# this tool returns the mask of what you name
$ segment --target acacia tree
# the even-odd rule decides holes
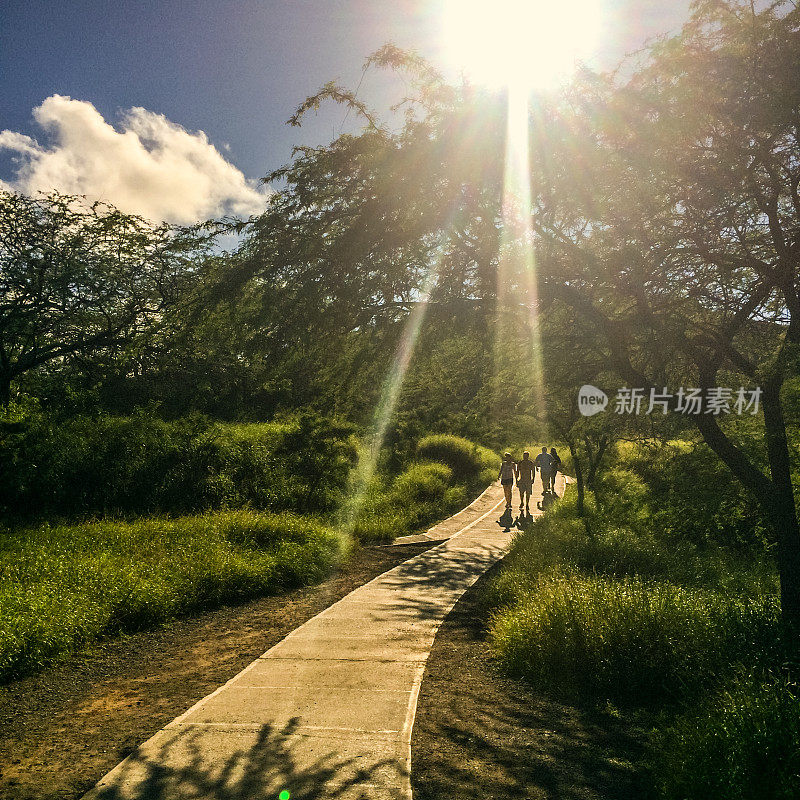
[[[788,376],[797,373],[800,344],[800,66],[800,12],[792,5],[776,2],[758,13],[750,2],[696,2],[692,18],[679,36],[657,46],[645,66],[621,86],[612,78],[585,76],[552,128],[563,134],[539,165],[548,187],[539,194],[534,223],[539,236],[543,291],[593,324],[606,344],[613,369],[629,386],[658,389],[680,378],[708,393],[726,375],[761,386],[767,473],[712,413],[691,416],[705,441],[753,495],[777,537],[782,609],[787,619],[800,622],[800,538],[781,390]]]
[[[205,236],[192,230],[152,224],[102,203],[87,206],[81,198],[54,194],[34,198],[11,192],[0,192],[0,404],[6,407],[10,403],[12,383],[31,371],[76,357],[89,358],[105,350],[128,346],[135,338],[148,334],[162,321],[166,310],[184,296],[196,271]]]

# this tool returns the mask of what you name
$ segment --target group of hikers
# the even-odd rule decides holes
[[[531,460],[529,451],[525,451],[521,461],[515,463],[510,452],[505,453],[501,464],[499,476],[505,495],[507,511],[511,509],[513,488],[515,479],[520,495],[520,511],[530,512],[529,506],[535,474],[538,469],[541,474],[543,494],[554,493],[556,474],[561,471],[562,463],[556,448],[552,447],[548,453],[547,447],[542,447],[542,451],[536,456],[535,460]]]

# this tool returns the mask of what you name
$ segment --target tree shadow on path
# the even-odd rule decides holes
[[[331,742],[304,735],[294,719],[279,728],[267,725],[257,727],[229,726],[222,729],[190,725],[182,725],[167,729],[139,748],[87,795],[86,800],[276,800],[284,791],[291,800],[310,800],[314,798],[336,798],[340,800],[366,800],[374,795],[370,787],[379,785],[382,798],[405,797],[398,787],[402,780],[400,764],[393,758],[386,758],[364,766],[365,762],[345,743],[343,752],[331,752]]]

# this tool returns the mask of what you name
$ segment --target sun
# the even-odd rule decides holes
[[[452,67],[464,73],[469,80],[494,87],[513,86],[530,90],[552,87],[574,70],[576,63],[591,56],[599,43],[602,20],[602,0],[444,0],[444,25],[446,56]]]

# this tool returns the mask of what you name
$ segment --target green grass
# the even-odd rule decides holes
[[[498,616],[490,631],[495,652],[507,671],[552,694],[573,699],[587,696],[646,706],[679,699],[715,684],[736,662],[754,662],[781,634],[777,598],[731,598],[719,593],[675,586],[665,582],[649,583],[637,578],[612,579],[594,575],[554,572],[539,576],[532,585],[529,598]]]
[[[152,626],[191,611],[281,592],[320,581],[344,560],[352,542],[384,541],[424,528],[467,504],[467,486],[457,480],[450,465],[415,461],[396,476],[381,474],[372,479],[353,520],[351,504],[336,513],[328,509],[332,498],[319,492],[344,494],[351,445],[336,426],[312,417],[297,417],[266,425],[210,426],[203,420],[183,438],[180,426],[138,419],[106,418],[97,425],[109,435],[105,450],[95,455],[78,454],[70,482],[92,465],[90,484],[99,492],[101,466],[108,463],[113,474],[109,489],[111,496],[131,485],[125,475],[142,482],[148,465],[159,463],[164,468],[153,472],[154,481],[169,474],[173,487],[185,485],[193,498],[215,496],[213,505],[252,502],[280,508],[288,504],[307,511],[302,515],[288,511],[273,513],[244,508],[208,511],[188,516],[163,516],[66,523],[33,523],[0,529],[0,682],[29,673],[99,637]],[[150,443],[127,465],[114,464],[112,457],[125,459],[132,444],[123,441],[129,433],[134,444]],[[65,451],[45,471],[54,482],[69,459]],[[177,460],[155,458],[163,448]],[[323,517],[309,515],[308,509],[328,510]],[[151,488],[140,495],[152,499],[160,490]],[[98,493],[96,507],[110,505]],[[48,447],[64,433],[45,439]],[[70,437],[86,423],[79,420]],[[317,479],[321,472],[331,472],[335,475]],[[193,452],[177,452],[181,444]],[[279,466],[279,479],[270,479]],[[182,504],[168,504],[178,512]]]
[[[587,520],[577,518],[574,496],[569,496],[517,538],[500,574],[483,593],[491,626],[490,644],[499,667],[550,695],[576,703],[603,706],[608,700],[639,723],[643,712],[654,726],[641,769],[652,776],[653,795],[664,800],[767,800],[800,796],[800,703],[798,699],[798,644],[780,620],[777,578],[768,536],[754,518],[748,502],[713,470],[695,444],[677,442],[664,449],[626,445],[601,480],[597,495],[587,495]],[[722,505],[712,502],[717,485]]]
[[[73,525],[45,525],[2,532],[0,539],[0,682],[24,674],[96,638],[119,631],[141,629],[193,610],[279,592],[322,580],[345,558],[348,548],[347,537],[318,521],[291,514],[268,514],[240,510],[177,518],[149,518],[133,522],[108,521]]]
[[[380,476],[371,481],[363,496],[358,499],[360,504],[356,512],[345,510],[344,515],[355,513],[355,519],[345,525],[360,542],[390,541],[396,537],[418,531],[462,508],[469,501],[466,486],[455,483],[452,469],[444,464],[430,463],[413,463],[393,479]]]
[[[467,484],[471,488],[481,484],[486,485],[496,479],[500,460],[499,456],[489,449],[476,444],[464,438],[445,434],[433,434],[425,437],[419,441],[417,448],[417,456],[422,460],[442,463],[450,467],[456,481]]]
[[[800,692],[797,684],[778,674],[761,675],[746,674],[723,687],[697,708],[686,710],[653,737],[651,766],[658,795],[668,800],[795,800],[800,789]]]

